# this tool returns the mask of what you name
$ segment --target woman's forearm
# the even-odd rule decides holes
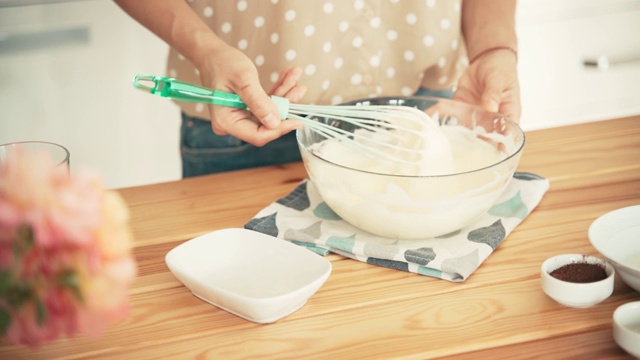
[[[473,58],[482,51],[492,47],[501,46],[507,46],[517,50],[517,38],[515,30],[515,18],[516,0],[463,0],[462,15],[462,29],[466,44],[469,59]]]
[[[183,0],[114,0],[114,2],[133,18],[178,51],[198,67],[204,62],[207,57],[216,52],[216,49],[224,44]]]

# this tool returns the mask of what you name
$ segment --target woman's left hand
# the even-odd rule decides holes
[[[521,115],[520,91],[517,70],[517,57],[509,50],[497,50],[480,57],[469,66],[461,78],[453,99],[479,105],[489,111],[502,113],[518,123]]]

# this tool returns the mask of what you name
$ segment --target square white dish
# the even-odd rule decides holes
[[[216,231],[202,235],[179,245],[167,253],[165,260],[171,272],[197,297],[215,306],[248,320],[258,323],[269,323],[274,322],[294,312],[303,306],[307,301],[326,281],[332,269],[329,261],[305,248],[265,234],[250,230],[238,228],[230,228]]]

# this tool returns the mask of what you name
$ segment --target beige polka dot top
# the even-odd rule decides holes
[[[365,97],[411,95],[421,86],[433,89],[445,89],[453,86],[466,66],[467,60],[460,28],[461,0],[241,0],[237,1],[189,0],[189,4],[221,39],[243,51],[256,64],[263,88],[270,89],[281,71],[297,65],[305,70],[299,82],[309,88],[301,103],[308,104],[335,104]],[[197,71],[191,63],[171,48],[169,55],[167,72],[168,76],[196,84],[200,83]],[[209,119],[207,107],[200,104],[179,102],[181,109],[191,116]]]

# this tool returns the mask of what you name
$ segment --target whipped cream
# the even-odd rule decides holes
[[[364,129],[355,130],[357,146],[341,140],[330,139],[314,144],[310,148],[311,152],[324,159],[342,166],[369,172],[392,175],[415,176],[434,176],[461,173],[483,168],[503,160],[507,155],[492,144],[498,143],[508,144],[504,136],[497,134],[487,134],[482,127],[472,130],[462,126],[438,126],[437,113],[433,119],[423,112],[418,110],[424,125],[417,127],[401,118],[391,119],[394,125],[411,129],[411,132],[403,130],[385,130],[372,132]]]
[[[415,151],[409,152],[392,149],[385,145],[373,145],[367,142],[367,137],[357,140],[398,157],[398,161],[389,160],[372,152],[365,152],[340,140],[328,139],[314,144],[308,148],[313,154],[332,163],[307,159],[305,163],[310,177],[318,189],[324,201],[339,215],[350,224],[382,237],[404,239],[423,239],[442,235],[458,230],[467,225],[485,212],[502,192],[510,180],[518,161],[517,155],[499,166],[491,167],[517,151],[514,137],[488,132],[481,126],[472,129],[459,125],[438,125],[436,115],[434,119],[428,119],[436,126],[426,126],[418,136],[403,136],[391,138],[392,134],[385,132],[367,133],[372,136]]]

